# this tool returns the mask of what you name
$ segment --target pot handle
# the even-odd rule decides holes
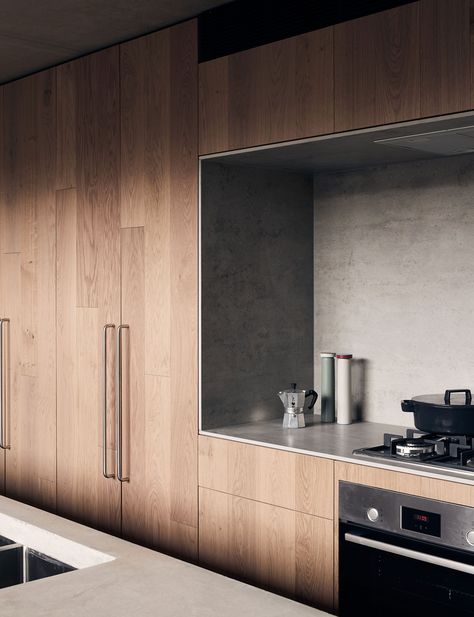
[[[445,392],[444,401],[446,405],[447,405],[451,404],[450,399],[452,393],[465,393],[465,405],[470,405],[472,400],[471,390],[467,389],[458,389],[456,390],[446,390]]]
[[[308,390],[305,395],[305,398],[311,396],[312,396],[312,399],[309,406],[308,407],[309,410],[313,408],[317,400],[318,396],[318,394],[313,390]]]
[[[401,407],[402,411],[407,412],[414,412],[414,404],[413,400],[402,400],[401,403]]]

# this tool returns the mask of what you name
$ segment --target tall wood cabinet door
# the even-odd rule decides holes
[[[57,262],[57,419],[57,490],[58,512],[67,517],[116,533],[120,533],[121,486],[116,478],[105,478],[103,474],[104,440],[102,421],[105,406],[108,413],[106,450],[107,472],[115,475],[115,437],[114,433],[116,332],[120,321],[120,211],[119,188],[120,153],[119,86],[119,49],[114,47],[57,68],[58,97],[58,175],[56,196],[58,257]],[[107,353],[104,357],[104,327],[108,323],[116,326],[107,330],[106,343]],[[105,386],[106,368],[108,379]]]
[[[472,109],[471,96],[471,50],[470,27],[470,0],[421,0],[420,7],[421,51],[421,113],[423,117],[457,112]]]
[[[127,538],[170,553],[193,559],[197,556],[197,174],[197,54],[196,21],[188,22],[121,45],[121,130],[122,182],[121,186],[122,322],[130,327],[124,333],[124,370],[130,377],[124,383],[124,472],[130,479],[122,485],[123,534]]]
[[[10,320],[10,335],[8,364],[10,376],[10,400],[8,415],[11,448],[6,452],[6,495],[52,510],[56,504],[56,357],[55,338],[56,310],[55,306],[56,224],[55,180],[56,98],[55,71],[49,70],[6,85],[3,90],[3,124],[2,128],[3,162],[2,234],[0,259],[2,311]]]
[[[6,154],[4,145],[0,143],[0,318],[6,317],[7,306],[5,306],[4,301],[6,296],[7,282],[5,278],[3,261],[4,247],[6,232],[5,228],[7,224],[6,213],[7,215],[7,205],[6,180],[4,163]],[[5,486],[5,450],[0,449],[0,494],[4,494]],[[4,131],[3,116],[3,99],[4,87],[0,87],[0,133]]]
[[[408,120],[420,116],[420,73],[419,2],[407,5],[346,22],[335,26],[334,44],[335,98],[335,131],[341,131]]]
[[[206,62],[199,65],[199,144],[200,154],[222,151],[330,133],[334,131],[333,28],[329,27]]]

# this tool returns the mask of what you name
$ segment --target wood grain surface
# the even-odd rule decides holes
[[[423,117],[457,112],[472,108],[470,76],[471,72],[470,19],[470,0],[420,0],[421,53],[421,113]]]
[[[121,189],[122,259],[122,321],[130,325],[130,482],[123,485],[123,532],[126,537],[156,548],[192,559],[197,559],[197,202],[197,69],[196,22],[190,22],[121,45],[122,96],[121,145],[122,166]]]
[[[404,6],[340,24],[335,26],[335,56],[334,60],[335,80],[335,130],[340,131],[406,120],[420,116],[420,74],[419,7],[417,2]]]
[[[115,533],[120,533],[121,515],[121,488],[118,481],[102,477],[102,426],[104,369],[103,346],[103,326],[108,323],[119,325],[121,312],[120,231],[119,177],[120,169],[119,53],[117,46],[58,67],[58,132],[62,137],[58,141],[58,203],[57,234],[58,242],[57,281],[58,427],[57,445],[58,513]],[[115,374],[115,336],[108,334],[108,456],[109,466],[113,472],[115,447],[113,425],[115,397],[113,378]]]
[[[280,593],[325,609],[331,610],[333,602],[333,555],[332,522],[328,520],[240,497],[200,487],[200,523],[199,546],[200,563],[218,571],[275,592]]]
[[[203,154],[329,133],[334,131],[333,102],[333,28],[327,28],[241,52],[200,64],[199,69],[199,151]]]
[[[333,468],[335,463],[331,460],[264,447],[204,436],[199,436],[199,485],[211,489],[314,515],[332,520],[333,516]]]
[[[6,495],[49,509],[54,509],[56,500],[56,391],[55,308],[56,212],[55,189],[56,149],[56,88],[55,71],[45,71],[3,87],[2,158],[3,162],[2,239],[1,269],[4,286],[2,291],[4,316],[10,318],[10,368],[11,390],[10,422],[11,448],[6,454]]]

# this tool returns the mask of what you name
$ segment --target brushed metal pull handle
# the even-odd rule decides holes
[[[107,446],[107,421],[108,399],[107,395],[108,385],[108,365],[107,342],[107,334],[109,329],[115,329],[115,324],[106,324],[103,329],[103,379],[104,377],[103,386],[103,404],[102,427],[102,437],[103,459],[103,475],[106,479],[115,478],[115,473],[108,473],[107,462],[108,457]]]
[[[0,319],[0,448],[5,449],[10,449],[8,429],[8,418],[10,398],[9,385],[9,327],[10,321],[7,317]]]
[[[424,553],[411,549],[364,537],[349,533],[345,533],[345,540],[356,544],[408,558],[438,566],[474,575],[474,566],[467,563],[460,562],[430,554]]]
[[[117,458],[116,467],[117,465],[117,479],[121,482],[129,482],[129,477],[123,477],[123,471],[122,443],[123,437],[122,410],[123,404],[123,393],[122,389],[123,383],[122,373],[123,355],[122,334],[125,329],[129,330],[129,325],[123,324],[118,327],[117,348],[117,399],[116,420]]]

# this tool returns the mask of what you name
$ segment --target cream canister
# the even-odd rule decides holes
[[[337,362],[337,423],[342,424],[350,424],[352,421],[352,395],[351,372],[351,366],[352,354],[337,354],[336,358]]]

